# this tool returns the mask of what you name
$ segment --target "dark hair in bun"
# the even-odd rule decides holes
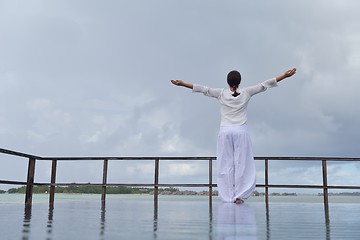
[[[233,95],[232,96],[236,97],[240,94],[236,91],[241,81],[241,75],[239,71],[233,70],[234,71],[230,71],[227,76],[227,81],[228,85],[234,89],[235,91]]]

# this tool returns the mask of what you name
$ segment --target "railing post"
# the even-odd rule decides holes
[[[209,159],[209,204],[211,207],[212,203],[212,159]]]
[[[102,185],[103,183],[102,188],[102,194],[101,198],[102,204],[105,204],[106,196],[106,189],[107,179],[108,165],[108,161],[109,160],[105,159],[103,165],[103,178]]]
[[[268,198],[269,194],[268,189],[269,188],[268,185],[268,159],[265,159],[265,200],[267,205],[268,203]]]
[[[52,160],[52,164],[51,179],[50,191],[49,204],[49,208],[52,209],[53,209],[54,205],[55,187],[56,179],[57,164],[57,160]]]
[[[326,160],[322,160],[322,164],[323,180],[323,189],[324,201],[324,205],[325,215],[326,221],[329,221],[329,213],[328,196],[328,191],[327,174],[327,162]]]
[[[212,159],[209,159],[209,214],[210,224],[212,221]]]
[[[154,200],[157,204],[158,198],[158,192],[159,176],[159,159],[157,159],[159,158],[155,159],[155,167],[154,184]]]
[[[154,230],[154,234],[156,233],[158,225],[158,192],[159,174],[159,158],[155,159],[155,166],[154,183],[154,224],[153,228]]]
[[[25,200],[25,204],[27,205],[31,205],[32,203],[33,186],[34,182],[35,168],[36,159],[31,157],[32,158],[29,158],[28,168],[27,181],[26,191]]]

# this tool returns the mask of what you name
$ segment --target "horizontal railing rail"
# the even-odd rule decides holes
[[[28,159],[28,165],[27,182],[22,181],[6,180],[0,179],[0,184],[17,185],[26,185],[25,205],[32,205],[33,186],[50,186],[50,192],[49,203],[52,207],[54,203],[55,187],[76,186],[97,186],[102,187],[101,201],[105,202],[106,192],[107,187],[123,186],[134,187],[150,187],[154,188],[154,201],[157,201],[159,187],[207,187],[209,190],[209,202],[212,202],[212,188],[218,185],[212,181],[212,162],[217,159],[214,157],[168,157],[164,156],[160,157],[135,157],[131,156],[127,157],[102,156],[72,157],[61,157],[57,156],[43,157],[0,148],[0,153]],[[257,184],[256,187],[260,187],[265,189],[265,196],[266,202],[268,205],[269,188],[312,189],[322,189],[324,198],[325,213],[328,213],[328,189],[350,189],[359,190],[360,186],[344,185],[328,185],[327,162],[345,162],[360,161],[360,158],[346,157],[255,157],[255,161],[264,161],[265,165],[264,175],[264,184]],[[297,184],[269,184],[269,161],[317,161],[322,163],[322,185]],[[182,160],[193,161],[208,161],[208,183],[159,183],[159,165],[160,161],[184,161]],[[107,183],[108,162],[111,161],[141,161],[139,160],[154,161],[154,183]],[[103,176],[102,183],[62,183],[56,182],[56,171],[58,162],[66,161],[103,161]],[[34,179],[36,161],[52,161],[50,182],[35,182]]]
[[[41,157],[37,156],[24,153],[10,150],[6,149],[0,148],[0,153],[2,153],[10,155],[22,157],[27,158],[32,158],[41,159]]]

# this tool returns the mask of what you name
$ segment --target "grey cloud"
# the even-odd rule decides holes
[[[2,147],[43,155],[214,155],[220,116],[217,101],[171,85],[169,79],[181,79],[214,87],[226,87],[225,77],[228,71],[238,68],[243,76],[242,87],[248,86],[277,75],[294,66],[298,68],[298,72],[293,78],[280,83],[278,87],[254,97],[249,105],[249,120],[255,155],[317,155],[358,156],[358,133],[358,73],[360,50],[357,46],[359,36],[356,31],[358,27],[358,3],[354,1],[318,1],[314,2],[298,1],[253,2],[239,1],[136,1],[132,2],[114,1],[99,4],[95,1],[55,1],[45,4],[41,1],[23,2],[21,6],[15,3],[1,1],[0,18],[0,83],[0,106],[3,110],[0,119],[0,143]],[[309,166],[300,163],[299,168]]]

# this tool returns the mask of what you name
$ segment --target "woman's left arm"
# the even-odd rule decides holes
[[[194,90],[192,91],[194,92],[198,92],[202,93],[207,96],[217,98],[219,98],[223,90],[224,89],[216,88],[211,88],[197,84],[188,83],[181,80],[171,80],[171,83],[177,86],[180,86]]]
[[[185,82],[181,80],[171,80],[172,83],[177,86],[181,86],[186,88],[193,89],[193,84]]]

